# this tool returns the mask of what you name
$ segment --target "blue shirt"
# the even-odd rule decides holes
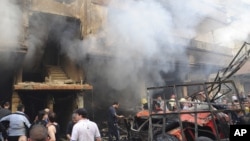
[[[0,121],[9,121],[8,136],[17,136],[26,135],[26,129],[25,125],[29,128],[31,125],[28,119],[26,118],[24,113],[19,111],[16,112],[7,116],[3,117]]]

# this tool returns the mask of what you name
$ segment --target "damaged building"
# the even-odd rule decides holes
[[[56,112],[59,118],[59,122],[65,130],[67,122],[71,119],[72,111],[79,107],[91,108],[93,92],[93,86],[86,81],[86,76],[84,72],[84,67],[70,59],[64,54],[60,52],[60,41],[63,40],[58,34],[63,34],[64,30],[73,31],[69,34],[70,38],[75,38],[82,39],[89,31],[80,30],[88,23],[80,21],[82,20],[86,20],[86,16],[84,10],[81,6],[89,4],[90,1],[58,1],[48,0],[44,1],[34,0],[19,0],[6,2],[6,6],[13,5],[20,15],[20,21],[17,26],[21,29],[16,43],[10,40],[1,41],[1,67],[0,71],[2,79],[1,80],[1,104],[5,101],[11,101],[11,110],[16,112],[16,108],[19,103],[22,103],[26,106],[25,111],[31,120],[34,119],[38,111],[46,107]],[[45,32],[40,30],[46,30]]]
[[[101,81],[97,76],[89,81],[89,76],[90,70],[88,65],[92,65],[89,59],[94,59],[104,63],[109,62],[112,57],[112,52],[100,52],[95,50],[87,53],[82,56],[77,53],[83,51],[78,48],[79,44],[83,44],[84,39],[94,36],[100,31],[108,16],[107,9],[108,0],[13,0],[10,3],[15,5],[20,18],[17,25],[20,32],[16,38],[16,42],[9,40],[1,40],[0,51],[0,72],[1,76],[0,83],[0,98],[1,104],[6,101],[11,101],[11,110],[15,112],[17,104],[22,103],[27,107],[25,112],[29,115],[31,119],[34,119],[38,111],[46,107],[56,112],[59,117],[58,122],[64,130],[67,123],[70,119],[73,110],[79,107],[84,107],[88,109],[91,119],[102,119],[96,114],[101,112],[106,110],[101,108],[108,107],[112,100],[109,91],[118,92],[110,88],[95,84],[96,81]],[[184,59],[180,58],[171,63],[175,64],[173,71],[166,73],[161,71],[161,75],[167,84],[185,81],[186,82],[205,80],[209,79],[209,75],[226,66],[232,60],[233,56],[231,49],[214,45],[214,44],[196,40],[192,40],[189,44],[185,52],[188,59]],[[143,94],[133,99],[134,95],[126,95],[127,99],[123,101],[133,101],[137,106]],[[162,62],[156,59],[153,64],[161,65]],[[216,22],[221,23],[221,21],[215,21],[210,18],[210,22]],[[112,43],[107,42],[103,44],[107,46]],[[105,101],[109,101],[107,105],[101,103]],[[72,53],[70,48],[74,48],[75,52]],[[213,59],[208,59],[203,56],[208,56]],[[214,50],[220,48],[220,52]],[[186,70],[187,66],[189,69],[188,73]],[[119,102],[126,105],[126,102]],[[72,57],[67,54],[71,53]],[[174,44],[178,46],[178,42]],[[213,60],[221,60],[216,62]]]

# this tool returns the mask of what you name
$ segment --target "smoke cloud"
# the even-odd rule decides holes
[[[249,42],[248,38],[249,36],[250,28],[250,24],[249,26],[250,19],[248,18],[250,15],[249,11],[250,5],[250,1],[246,0],[238,1],[228,0],[230,1],[223,2],[221,6],[225,11],[227,14],[227,15],[226,19],[228,24],[224,27],[216,31],[215,30],[214,36],[215,34],[215,43],[226,46],[233,47],[238,47],[234,45],[238,42],[246,41]]]
[[[245,1],[235,2],[235,1],[203,0],[198,1],[192,0],[185,2],[182,0],[168,1],[162,0],[158,1],[144,0],[132,0],[128,1],[120,0],[110,1],[107,10],[107,19],[100,32],[94,35],[88,36],[82,41],[64,39],[63,44],[67,45],[66,49],[64,48],[62,52],[67,53],[72,59],[83,63],[88,75],[88,82],[94,84],[95,90],[100,99],[103,95],[103,100],[120,100],[126,105],[131,106],[138,103],[138,99],[146,95],[146,87],[164,85],[167,79],[164,74],[173,73],[176,80],[183,81],[187,73],[190,73],[188,68],[189,60],[186,54],[186,50],[190,45],[190,40],[193,39],[216,44],[217,45],[227,45],[227,47],[231,47],[235,40],[239,40],[243,41],[247,39],[249,27],[247,17],[248,13],[249,2]],[[177,70],[176,63],[184,63],[181,71]],[[233,17],[237,17],[237,21],[231,21]],[[236,30],[236,27],[244,27],[240,30]],[[71,51],[70,44],[75,50]],[[208,59],[213,59],[208,56],[204,56]],[[218,22],[213,23],[211,19]],[[107,57],[102,58],[97,55]],[[87,58],[87,60],[83,61],[83,58]],[[212,69],[206,68],[207,71]],[[219,31],[217,28],[221,28]]]
[[[186,54],[186,50],[190,45],[192,39],[231,47],[235,45],[235,42],[243,41],[247,41],[250,28],[249,24],[250,2],[246,0],[237,1],[233,0],[222,1],[218,0],[191,0],[187,1],[181,0],[159,0],[155,1],[149,0],[115,0],[110,2],[107,7],[107,17],[106,21],[98,33],[84,38],[83,40],[79,40],[76,35],[78,29],[77,26],[62,18],[47,18],[50,16],[33,15],[30,24],[28,43],[29,48],[26,56],[25,65],[32,66],[39,60],[41,61],[45,47],[44,43],[53,35],[53,39],[60,42],[61,46],[60,53],[66,54],[73,60],[83,66],[87,74],[87,79],[86,81],[94,85],[95,93],[102,100],[99,102],[117,100],[128,106],[134,106],[134,104],[138,104],[138,100],[146,95],[146,87],[164,85],[166,82],[166,74],[174,74],[172,77],[178,81],[185,80],[185,76],[190,70],[188,69],[189,59]],[[0,38],[1,42],[0,49],[4,47],[13,48],[19,47],[18,41],[21,34],[21,29],[22,13],[16,4],[8,0],[0,0],[0,13],[1,17],[0,28],[1,29]],[[179,70],[177,64],[182,63],[182,70]],[[207,56],[207,59],[212,59]]]
[[[22,24],[21,25],[21,20],[22,14],[21,16],[21,11],[18,6],[16,6],[14,1],[5,0],[1,0],[0,3],[0,32],[0,64],[1,68],[0,73],[1,79],[0,84],[10,84],[5,80],[11,80],[12,71],[9,70],[12,70],[16,66],[18,66],[13,64],[20,62],[15,60],[15,56],[16,57],[14,53],[10,54],[12,53],[10,52],[20,47],[19,41],[21,28]],[[2,88],[7,88],[3,86]]]
[[[0,3],[0,14],[1,18],[0,27],[1,32],[0,35],[1,45],[0,43],[0,48],[11,49],[15,49],[20,46],[18,43],[21,29],[22,25],[21,18],[22,16],[20,8],[17,5],[16,6],[14,1],[5,0],[1,0]]]

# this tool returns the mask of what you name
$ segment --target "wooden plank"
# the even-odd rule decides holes
[[[14,85],[14,90],[18,91],[19,90],[92,90],[93,88],[93,86],[88,84],[59,84],[43,83],[36,83],[33,82],[29,83],[20,83],[16,85]]]

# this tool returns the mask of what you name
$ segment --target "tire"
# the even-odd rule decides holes
[[[204,136],[201,136],[196,139],[194,140],[197,141],[214,141],[212,139]]]
[[[161,135],[157,135],[156,139],[153,140],[155,141],[179,141],[179,139],[172,135],[168,134],[159,134]]]

